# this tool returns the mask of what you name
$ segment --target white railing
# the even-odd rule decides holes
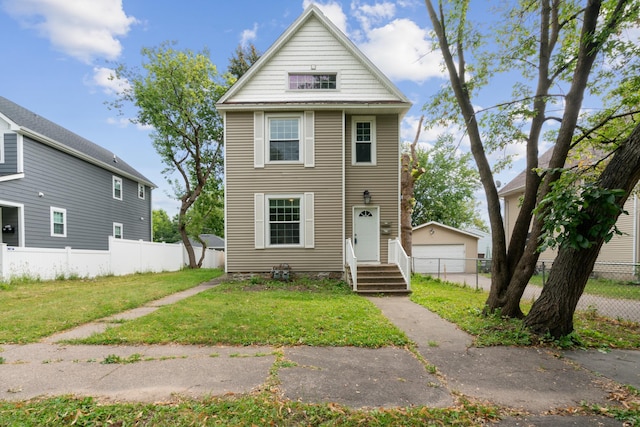
[[[122,275],[145,272],[178,271],[189,262],[182,243],[172,244],[116,239],[109,237],[109,250],[88,250],[67,248],[59,249],[43,248],[9,247],[5,244],[0,244],[0,281],[8,281],[14,278],[25,277],[43,280],[50,280],[58,278],[80,277],[87,278],[106,275]],[[224,264],[223,252],[208,249],[202,266],[208,268],[218,268]],[[201,248],[194,248],[198,256]]]
[[[357,259],[355,255],[355,251],[350,238],[345,239],[345,265],[348,265],[350,274],[351,275],[352,289],[357,292]]]
[[[401,242],[399,238],[393,239],[388,239],[388,264],[397,264],[407,285],[407,290],[410,290],[411,266],[411,260],[406,253],[402,247]]]

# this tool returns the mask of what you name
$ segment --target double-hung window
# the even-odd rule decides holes
[[[122,178],[113,175],[112,184],[113,198],[115,199],[122,200],[123,183]]]
[[[268,156],[269,162],[301,162],[301,115],[294,115],[292,116],[270,116],[267,118],[268,128]]]
[[[138,195],[139,199],[145,199],[145,193],[146,193],[144,184],[138,183]]]
[[[50,210],[50,214],[51,236],[56,237],[66,237],[67,233],[67,220],[66,209],[51,207]]]
[[[301,205],[299,197],[291,198],[273,198],[269,199],[269,245],[299,245],[301,242]]]
[[[314,213],[314,193],[288,194],[273,194],[255,193],[254,197],[255,249],[276,248],[289,248],[293,247],[304,248],[313,248],[315,240]]]
[[[376,165],[376,128],[375,117],[354,117],[352,121],[352,163],[356,165]]]
[[[123,225],[120,223],[113,223],[113,237],[117,239],[123,239]]]

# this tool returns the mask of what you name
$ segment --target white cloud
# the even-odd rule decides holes
[[[341,31],[347,34],[347,17],[343,11],[341,4],[331,0],[325,3],[321,3],[317,1],[311,0],[303,0],[302,6],[305,10],[309,5],[314,4],[322,11],[324,15],[328,17]]]
[[[378,3],[372,5],[368,4],[362,4],[358,1],[352,3],[351,8],[355,17],[359,22],[365,32],[368,32],[372,26],[379,23],[384,20],[388,20],[394,17],[396,12],[396,4],[388,2]]]
[[[48,39],[55,49],[86,63],[90,63],[95,58],[102,58],[110,60],[117,59],[121,53],[122,46],[118,38],[126,35],[129,31],[131,26],[137,22],[136,18],[126,15],[122,7],[122,0],[5,0],[2,5],[6,12],[21,23],[24,27],[37,30],[40,35]]]
[[[114,70],[106,67],[94,67],[92,79],[86,83],[90,86],[97,86],[101,88],[103,92],[109,95],[119,95],[131,87],[127,81],[120,80],[115,77],[116,74]]]
[[[432,49],[432,43],[428,36],[427,30],[419,27],[414,21],[407,19],[396,19],[384,26],[372,29],[366,33],[367,40],[359,44],[360,49],[389,77],[393,80],[410,80],[421,83],[432,77],[444,77],[440,66],[441,60],[440,54]]]
[[[257,37],[258,24],[256,23],[255,22],[252,29],[246,29],[242,32],[241,37],[241,45],[244,47],[248,46],[251,42],[255,40]]]

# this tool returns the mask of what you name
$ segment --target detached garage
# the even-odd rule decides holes
[[[426,273],[430,274],[439,272],[456,273],[476,273],[476,259],[478,255],[478,241],[480,236],[433,221],[413,228],[412,245],[413,271],[417,273]]]

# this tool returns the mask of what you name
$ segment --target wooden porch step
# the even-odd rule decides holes
[[[382,264],[380,265],[359,265],[357,273],[358,281],[358,288],[356,292],[360,294],[384,294],[405,295],[411,293],[397,265],[393,264]]]

